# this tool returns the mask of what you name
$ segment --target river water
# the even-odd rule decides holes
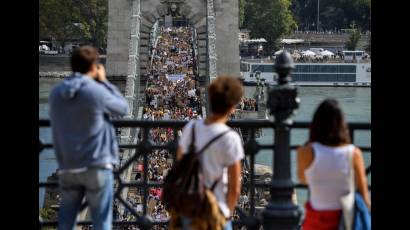
[[[298,90],[299,96],[301,100],[300,107],[294,118],[295,121],[310,121],[317,106],[326,98],[332,97],[338,99],[345,114],[348,122],[371,122],[371,88],[337,87],[300,87]],[[48,118],[48,95],[53,86],[61,80],[59,79],[39,79],[39,118]],[[47,177],[56,171],[57,167],[55,157],[52,150],[45,150],[40,154],[39,165],[39,181],[46,181]],[[355,134],[354,144],[361,146],[371,146],[371,131],[356,131]],[[307,140],[308,134],[308,130],[291,130],[291,145],[302,144]],[[256,157],[256,163],[271,166],[272,164],[272,151],[266,150],[259,152]],[[261,143],[268,144],[273,144],[273,131],[268,129],[263,129],[263,135],[257,140]],[[46,142],[51,142],[51,134],[49,128],[40,128],[39,132],[40,138]],[[301,205],[307,198],[307,192],[303,190],[297,191],[298,201]],[[296,170],[295,152],[292,150],[292,177],[296,182]],[[245,91],[246,97],[252,97],[256,87],[251,86],[246,86]],[[370,153],[364,153],[364,159],[367,167],[371,162],[371,157]],[[44,189],[40,189],[39,206],[42,207],[44,193]],[[368,179],[371,181],[371,174]]]

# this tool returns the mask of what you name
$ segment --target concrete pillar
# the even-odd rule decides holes
[[[227,74],[235,76],[240,77],[239,43],[238,35],[239,31],[238,19],[239,15],[239,11],[238,0],[214,0],[214,4],[216,16],[216,21],[215,25],[216,37],[217,65],[217,74]]]
[[[128,68],[128,60],[131,29],[131,17],[132,1],[126,0],[110,0],[108,3],[108,23],[107,46],[107,53],[106,70],[108,76],[126,76]]]

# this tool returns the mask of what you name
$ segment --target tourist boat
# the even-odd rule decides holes
[[[370,59],[362,60],[360,56],[356,56],[355,60],[350,58],[350,53],[344,52],[345,54],[344,59],[339,61],[333,60],[329,60],[325,62],[295,62],[295,67],[292,72],[292,80],[294,84],[302,86],[356,86],[367,87],[371,86],[371,64]],[[250,59],[241,61],[241,77],[245,85],[254,85],[258,83],[258,78],[267,84],[272,85],[277,85],[277,75],[275,72],[273,61],[269,60],[261,62],[261,59]]]

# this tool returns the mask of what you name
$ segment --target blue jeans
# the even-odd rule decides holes
[[[88,207],[90,208],[93,225],[93,229],[100,230],[111,230],[111,225],[113,213],[113,174],[111,170],[107,169],[91,169],[80,173],[64,173],[59,176],[59,180],[61,199],[60,209],[58,215],[58,230],[71,230],[75,229],[77,216],[83,199],[85,197],[88,203]]]
[[[183,217],[181,218],[182,224],[182,230],[192,230],[190,226],[191,222],[191,219]],[[225,225],[224,228],[224,230],[232,230],[232,224],[231,220],[228,220]]]

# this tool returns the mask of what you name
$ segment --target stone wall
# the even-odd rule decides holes
[[[239,48],[239,41],[238,37],[239,31],[239,18],[238,20],[239,13],[238,0],[214,0],[214,4],[216,16],[216,39],[217,61],[217,74],[227,74],[239,77],[240,71]]]
[[[108,22],[107,45],[107,75],[112,76],[126,76],[128,68],[128,56],[129,52],[131,29],[131,16],[132,2],[134,1],[128,0],[108,0]]]

